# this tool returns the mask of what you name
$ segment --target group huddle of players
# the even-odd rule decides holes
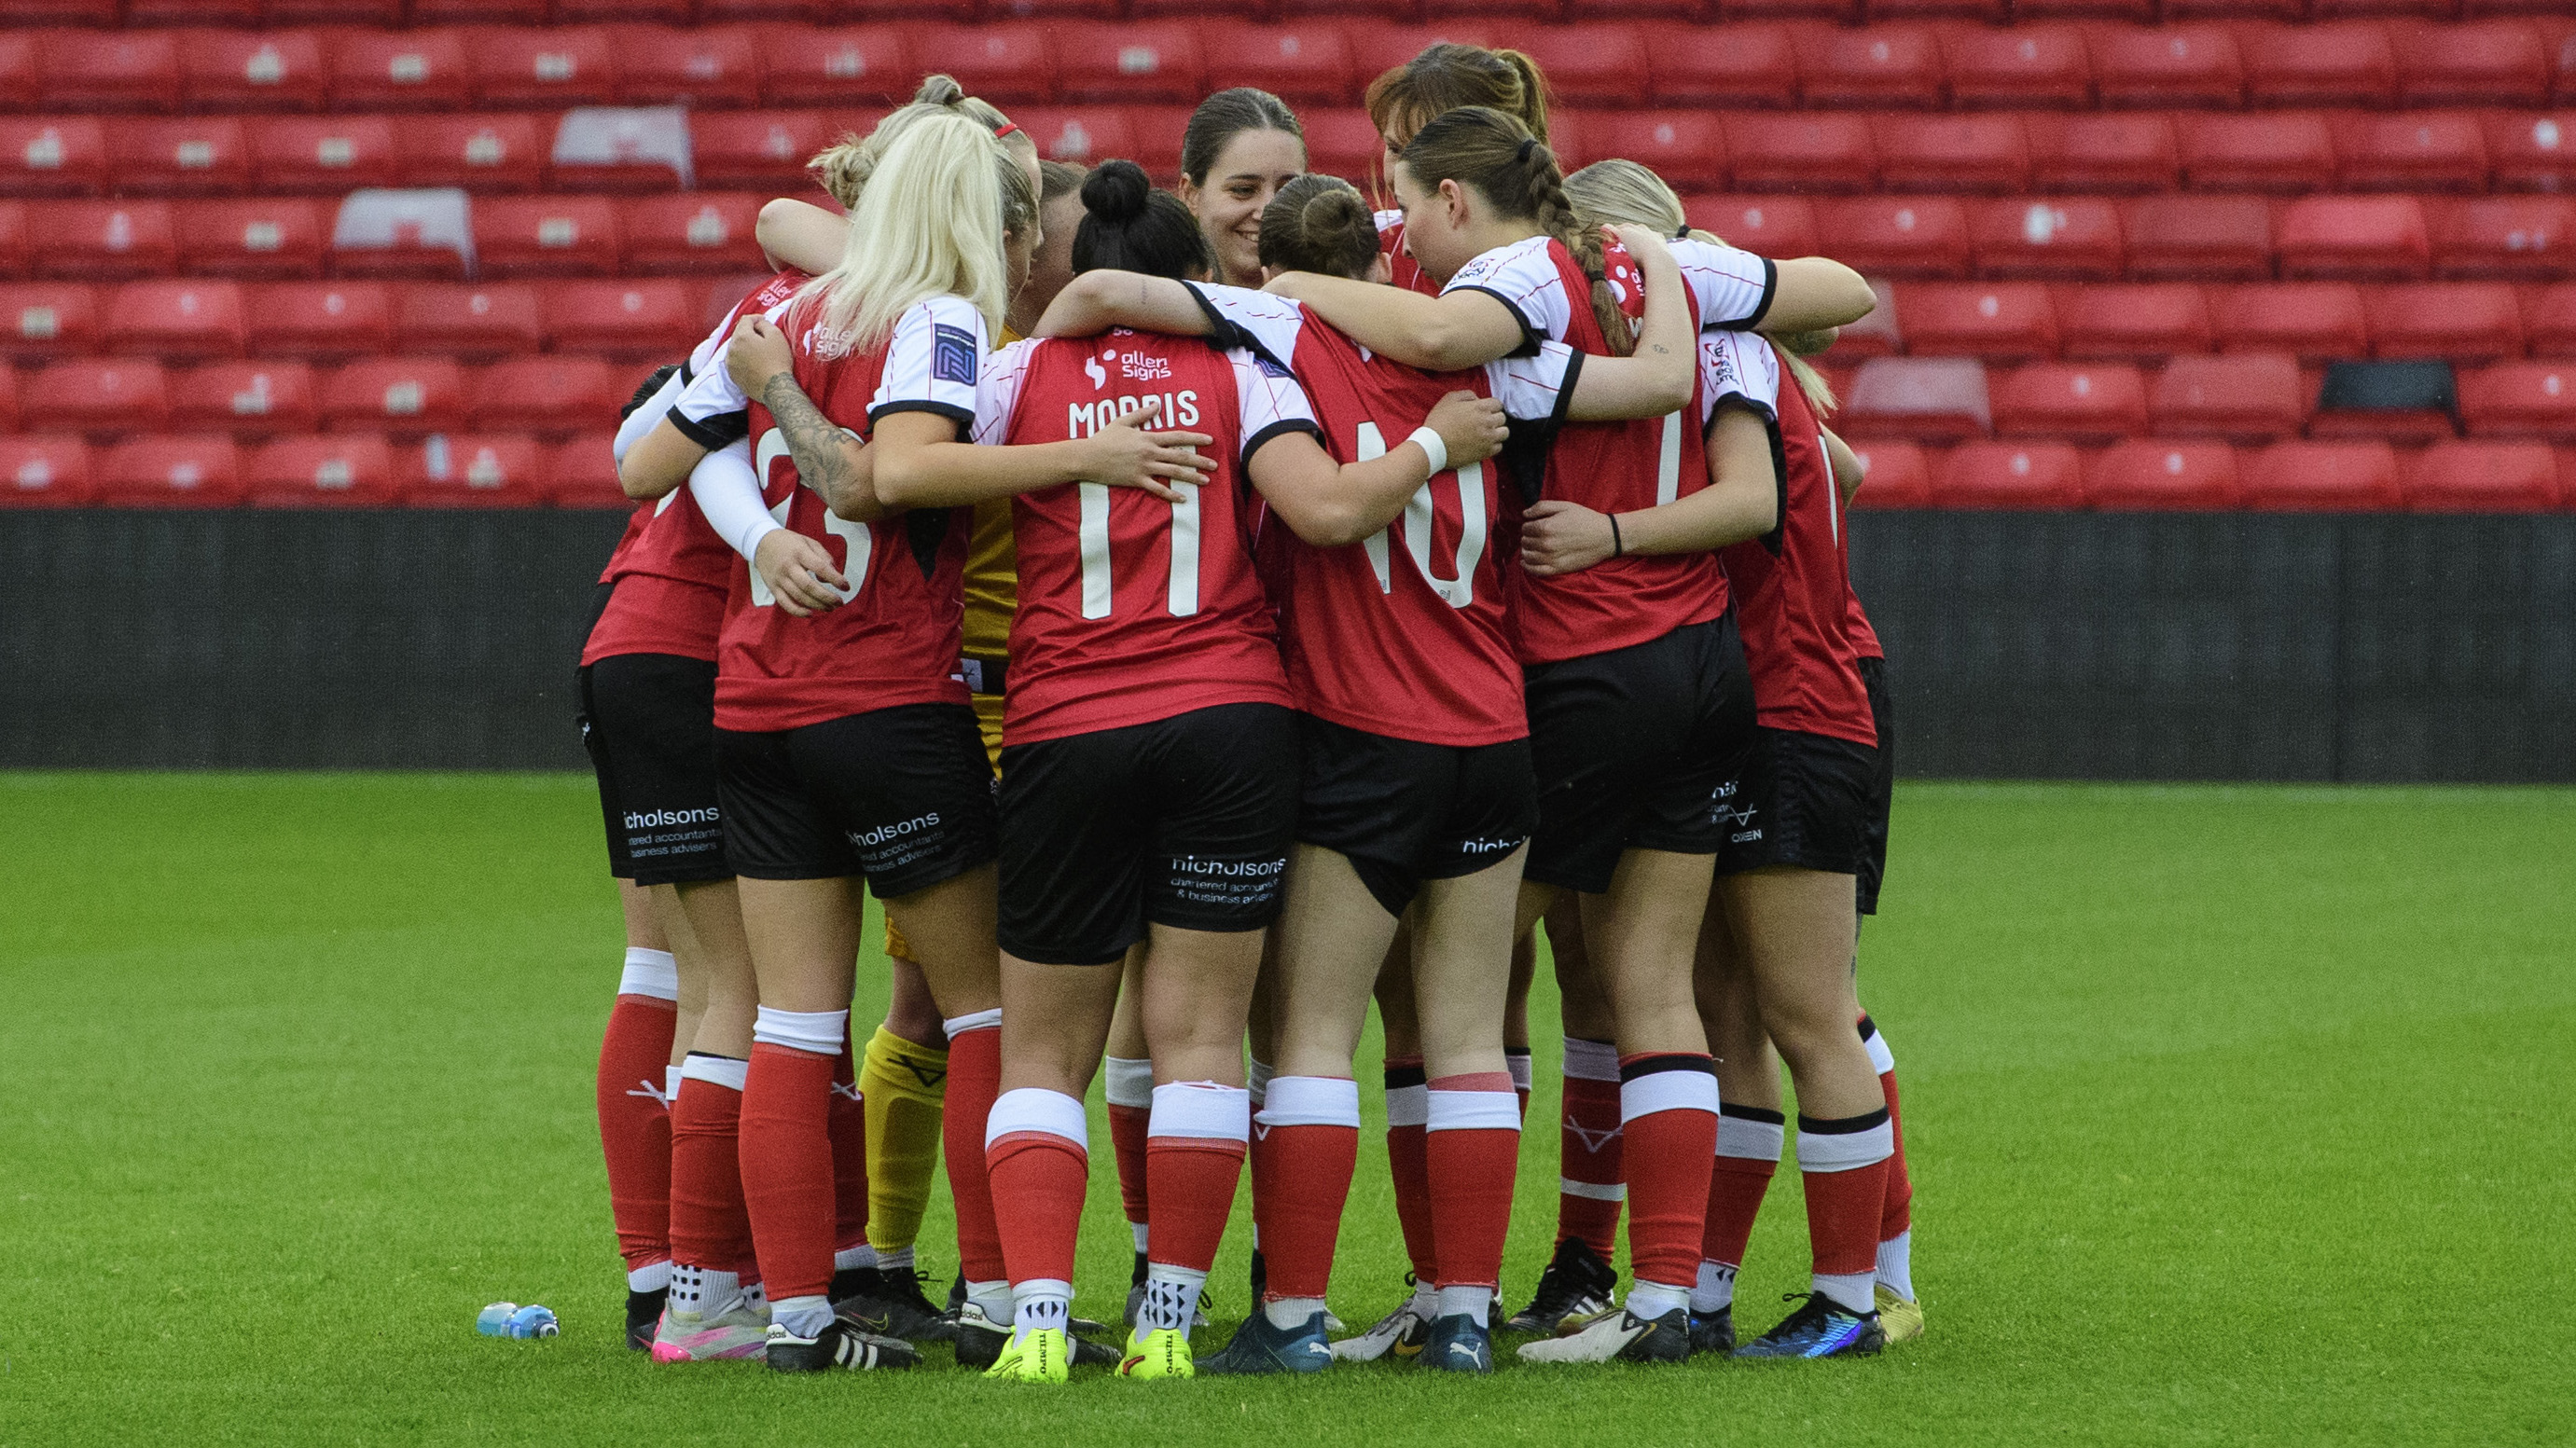
[[[1848,582],[1844,510],[1862,469],[1823,422],[1833,398],[1801,361],[1873,304],[1859,276],[1823,257],[1770,262],[1689,230],[1671,190],[1631,161],[1562,174],[1547,141],[1544,78],[1516,53],[1438,44],[1378,78],[1367,100],[1387,147],[1376,210],[1349,181],[1309,173],[1296,116],[1265,91],[1220,91],[1192,116],[1175,193],[1124,161],[1068,168],[946,77],[813,167],[845,212],[773,201],[760,237],[781,270],[694,351],[640,387],[616,444],[636,513],[604,576],[580,692],[630,944],[597,1087],[634,1346],[664,1362],[763,1357],[774,1370],[910,1367],[933,1338],[996,1379],[1052,1383],[1091,1363],[1133,1378],[1308,1371],[1392,1354],[1435,1370],[1489,1372],[1498,1331],[1530,1362],[1863,1355],[1920,1332],[1892,1061],[1855,995],[1858,919],[1876,906],[1891,775],[1883,660]],[[1370,1330],[1340,1338],[1325,1300],[1361,1122],[1353,1056],[1374,999],[1384,1031],[1387,1140],[1413,1293]],[[1526,999],[1543,921],[1563,1006],[1564,1121],[1557,1247],[1527,1306],[1506,1318],[1497,1296],[1531,1070]],[[1737,1345],[1732,1284],[1785,1139],[1781,1067],[1792,1077],[1815,1289],[1783,1321]],[[1134,1258],[1121,1346],[1072,1310],[1075,1249],[1089,1171],[1085,1094],[1101,1066]],[[1254,1303],[1231,1342],[1197,1357],[1190,1334],[1247,1158],[1255,1197]],[[862,1047],[848,1030],[865,890],[883,901],[894,985],[885,1022]],[[944,1308],[927,1299],[913,1248],[940,1157],[954,1196],[960,1271]],[[1632,1280],[1623,1298],[1609,1264],[1624,1203]]]

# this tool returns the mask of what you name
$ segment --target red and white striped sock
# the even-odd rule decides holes
[[[1277,1308],[1275,1324],[1294,1327],[1321,1308],[1329,1286],[1338,1230],[1353,1175],[1360,1118],[1356,1081],[1345,1078],[1279,1076],[1269,1081],[1265,1104],[1254,1118],[1255,1218],[1267,1267],[1264,1306]]]
[[[793,1013],[762,1006],[759,1011],[741,1106],[740,1149],[744,1193],[763,1282],[772,1302],[773,1321],[801,1337],[812,1337],[831,1320],[828,1289],[834,1274],[834,1242],[837,1220],[833,1142],[830,1127],[834,1076],[842,1058],[847,1012]]]
[[[1141,1255],[1147,1250],[1149,1220],[1145,1160],[1153,1087],[1151,1059],[1106,1057],[1104,1068],[1107,1112],[1124,1213],[1130,1225],[1134,1251]]]
[[[1720,1108],[1698,1278],[1691,1297],[1691,1311],[1705,1314],[1731,1305],[1733,1289],[1761,1205],[1783,1149],[1785,1117],[1778,1111],[1726,1102]]]
[[[1463,1312],[1487,1326],[1509,1225],[1520,1136],[1520,1117],[1513,1081],[1508,1072],[1452,1074],[1429,1081],[1426,1132],[1427,1170],[1438,1257],[1439,1312],[1444,1316]]]
[[[751,1229],[744,1198],[739,1153],[741,1104],[748,1062],[744,1059],[692,1052],[681,1069],[683,1083],[672,1110],[671,1248],[674,1262],[758,1279]]]
[[[1001,1011],[997,1008],[945,1020],[944,1028],[949,1040],[949,1062],[942,1128],[943,1144],[955,1207],[961,1269],[968,1282],[998,1281],[1006,1277],[1005,1255],[999,1236],[988,1174],[988,1117],[1000,1092]]]
[[[1557,1241],[1580,1237],[1604,1263],[1612,1260],[1621,1210],[1627,1191],[1622,1172],[1622,1133],[1618,1054],[1613,1044],[1568,1036],[1563,1041],[1563,1115],[1560,1128],[1560,1196]]]
[[[1643,1053],[1620,1060],[1621,1126],[1626,1145],[1624,1159],[1631,1196],[1629,1237],[1632,1275],[1629,1310],[1640,1318],[1653,1318],[1685,1306],[1697,1276],[1714,1154],[1719,1093],[1711,1059],[1706,1053]]]
[[[1389,1059],[1384,1068],[1388,1155],[1396,1208],[1409,1262],[1421,1290],[1429,1292],[1437,1277],[1436,1227],[1431,1209],[1425,1133],[1428,1119],[1427,1079],[1419,1056]]]
[[[999,1094],[988,1111],[984,1152],[1000,1252],[1012,1289],[1012,1321],[1018,1333],[1067,1325],[1076,1246],[1088,1175],[1087,1120],[1081,1100],[1050,1090],[1023,1088]]]
[[[1248,1091],[1211,1082],[1173,1082],[1155,1086],[1146,1153],[1150,1220],[1154,1225],[1148,1260],[1147,1292],[1138,1317],[1139,1328],[1188,1330],[1240,1182],[1248,1144],[1250,1115]]]
[[[597,1116],[609,1183],[612,1214],[631,1291],[651,1292],[667,1285],[670,1258],[671,1124],[666,1076],[676,1023],[677,973],[670,952],[628,947],[618,992],[602,1041],[595,1086]]]
[[[1873,1312],[1879,1228],[1884,1209],[1888,1162],[1892,1155],[1892,1133],[1884,1107],[1862,1115],[1828,1120],[1799,1115],[1798,1156],[1807,1205],[1813,1262],[1813,1290],[1856,1313]]]

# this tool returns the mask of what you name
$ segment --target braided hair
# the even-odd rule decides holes
[[[1364,280],[1381,251],[1371,207],[1350,182],[1322,173],[1307,173],[1285,182],[1262,213],[1258,257],[1264,267]]]
[[[1490,107],[1472,106],[1449,110],[1426,124],[1398,156],[1417,185],[1430,188],[1447,179],[1474,190],[1504,218],[1529,221],[1566,247],[1590,283],[1590,302],[1611,356],[1628,356],[1634,349],[1634,331],[1607,279],[1607,263],[1599,229],[1582,221],[1568,197],[1556,155],[1515,117]]]

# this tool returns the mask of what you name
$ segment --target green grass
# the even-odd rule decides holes
[[[729,1365],[661,1371],[617,1346],[620,1289],[591,1105],[591,1066],[621,950],[590,783],[580,777],[0,775],[0,1213],[0,1442],[917,1443],[1672,1442],[2563,1443],[2571,1369],[2561,1274],[2576,1228],[2566,1108],[2576,1009],[2576,791],[1910,786],[1901,793],[1888,913],[1864,936],[1864,992],[1902,1062],[1929,1337],[1872,1363],[1506,1371],[1468,1382],[1391,1368],[1338,1369],[1320,1381],[1209,1381],[1151,1389],[1092,1376],[1057,1394],[1004,1390],[951,1371],[815,1382]],[[1339,1315],[1362,1324],[1391,1304],[1402,1268],[1380,1153],[1365,1148],[1334,1285]],[[1804,1279],[1795,1178],[1784,1173],[1745,1274],[1749,1318]],[[1553,1219],[1554,1132],[1529,1135],[1507,1291],[1533,1283]],[[1084,1308],[1115,1313],[1126,1254],[1104,1145],[1081,1269]],[[552,1304],[567,1326],[550,1344],[480,1340],[471,1316],[495,1298]],[[1243,1311],[1242,1215],[1213,1278],[1222,1319]],[[926,1257],[945,1276],[946,1207],[935,1202]],[[1554,1120],[1547,1037],[1532,1121]],[[883,985],[863,968],[861,1019]]]

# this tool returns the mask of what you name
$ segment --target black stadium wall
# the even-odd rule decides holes
[[[1901,724],[1900,767],[1914,777],[2407,781],[2576,781],[2576,516],[1865,512],[1852,519],[1855,582],[1887,647]],[[0,512],[0,768],[577,768],[584,764],[572,718],[572,667],[593,606],[594,579],[624,520],[613,513],[525,511],[28,511]]]

